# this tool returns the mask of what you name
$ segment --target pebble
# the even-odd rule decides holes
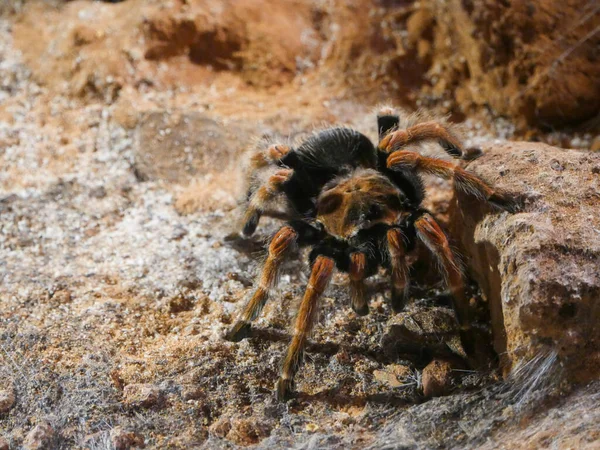
[[[8,412],[14,405],[15,401],[15,396],[13,390],[0,390],[0,414],[4,414]]]
[[[125,430],[120,427],[115,427],[110,434],[111,442],[115,450],[127,450],[133,447],[144,448],[144,440],[143,436],[136,432],[132,431]]]
[[[124,403],[128,406],[135,408],[148,408],[159,407],[164,404],[165,398],[163,391],[158,386],[151,384],[130,384],[125,386],[123,391],[124,399]]]
[[[24,441],[22,447],[25,450],[50,450],[54,448],[54,443],[56,436],[54,429],[47,423],[41,423],[36,426],[29,432]]]
[[[448,394],[452,388],[453,375],[452,370],[452,365],[446,361],[433,359],[423,370],[422,377],[423,395],[428,398],[442,396]]]

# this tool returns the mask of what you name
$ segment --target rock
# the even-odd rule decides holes
[[[373,377],[380,382],[384,383],[388,386],[393,388],[402,386],[406,378],[411,374],[411,370],[408,366],[397,364],[390,364],[392,365],[385,366],[384,370],[375,370],[373,373]]]
[[[183,385],[181,394],[183,401],[194,400],[198,400],[206,397],[206,393],[202,387],[195,385]]]
[[[130,384],[125,386],[123,391],[124,403],[131,408],[159,408],[163,406],[165,402],[165,396],[163,391],[158,386],[151,384]]]
[[[231,423],[229,419],[221,416],[218,420],[213,423],[210,427],[210,431],[215,435],[220,438],[225,438],[231,429]]]
[[[4,390],[0,390],[0,414],[4,414],[8,413],[15,403],[15,395],[13,389],[8,389]]]
[[[110,439],[115,450],[127,450],[133,447],[144,448],[145,445],[143,436],[136,432],[132,431],[127,431],[120,427],[116,427],[110,431]]]
[[[423,393],[425,397],[436,397],[446,395],[451,391],[453,382],[453,368],[450,362],[445,360],[434,359],[423,369],[422,376],[422,381]]]
[[[153,180],[164,180],[172,182],[183,182],[197,176],[215,172],[220,172],[232,166],[233,161],[247,145],[248,141],[254,130],[245,131],[241,125],[219,123],[213,118],[197,113],[178,113],[163,111],[155,111],[145,114],[140,120],[140,125],[137,130],[135,157],[136,170],[139,174],[138,178]]]
[[[254,418],[238,417],[221,417],[216,422],[211,425],[210,430],[214,435],[229,440],[238,445],[245,446],[256,444],[270,435],[271,430],[270,426],[260,420]]]
[[[251,418],[239,418],[231,420],[231,430],[227,433],[227,438],[237,444],[245,446],[256,444],[265,438],[270,434],[270,427],[262,421]]]
[[[598,21],[595,12],[582,10],[582,2],[578,0],[566,0],[562,2],[548,2],[541,0],[522,2],[472,2],[467,5],[459,0],[423,2],[423,9],[432,8],[437,21],[433,37],[435,74],[433,92],[441,96],[454,95],[456,99],[463,95],[463,109],[468,109],[469,103],[480,106],[488,105],[500,115],[506,115],[525,124],[549,127],[563,127],[568,124],[580,123],[592,118],[600,112],[600,69],[595,52],[600,42],[597,30]],[[578,22],[577,28],[569,25]],[[458,89],[448,89],[456,85]]]
[[[9,450],[9,444],[7,440],[2,437],[0,437],[0,450]]]
[[[25,450],[50,450],[54,448],[54,443],[56,438],[56,434],[53,428],[47,423],[42,423],[34,427],[27,435],[23,443],[22,448]]]
[[[406,311],[392,316],[388,321],[382,340],[383,351],[392,359],[404,354],[420,355],[427,351],[430,355],[445,356],[457,355],[462,357],[466,356],[461,344],[458,325],[453,310],[443,307],[420,308],[416,311]]]
[[[455,224],[453,234],[458,240],[472,275],[478,282],[489,302],[495,347],[505,371],[540,354],[556,353],[570,378],[583,381],[595,378],[600,374],[600,231],[600,176],[593,170],[600,164],[600,154],[560,149],[537,143],[507,143],[485,148],[484,155],[467,166],[469,170],[501,188],[527,197],[522,212],[514,214],[489,210],[488,206],[459,192],[451,212],[451,223]]]

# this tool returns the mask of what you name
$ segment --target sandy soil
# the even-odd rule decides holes
[[[413,448],[472,447],[500,442],[517,447],[506,435],[525,428],[531,447],[544,442],[593,444],[596,413],[581,417],[580,427],[563,435],[553,430],[552,414],[578,415],[590,409],[597,385],[570,397],[542,398],[525,382],[512,387],[498,381],[496,371],[457,371],[444,397],[423,401],[421,373],[428,355],[398,355],[384,342],[400,319],[391,316],[383,276],[372,280],[371,314],[363,319],[350,312],[343,276],[336,276],[323,302],[320,321],[298,382],[299,397],[286,404],[276,403],[272,389],[288,338],[288,326],[306,278],[305,255],[297,254],[287,266],[274,302],[268,304],[252,338],[236,345],[221,339],[251,288],[268,236],[277,229],[276,221],[265,221],[254,240],[237,239],[237,204],[242,187],[242,155],[254,137],[295,138],[321,125],[347,123],[374,138],[373,108],[389,97],[387,88],[373,96],[354,83],[336,82],[329,69],[341,66],[339,61],[317,74],[297,69],[313,65],[323,56],[312,47],[346,56],[351,50],[330,40],[336,16],[321,18],[324,34],[295,41],[284,33],[315,19],[304,2],[293,2],[302,13],[279,26],[264,29],[264,13],[234,9],[227,22],[189,24],[183,11],[179,22],[163,24],[160,8],[143,28],[127,28],[139,15],[131,1],[116,5],[99,2],[70,2],[59,12],[32,1],[23,16],[0,19],[0,391],[14,392],[15,402],[0,414],[0,447],[57,448],[229,448],[239,446],[318,448],[408,447]],[[509,139],[516,129],[510,121],[483,114],[463,122],[467,146]],[[187,53],[186,29],[210,34],[220,46],[220,58],[193,60]],[[436,284],[421,288],[406,317],[447,312]],[[445,217],[450,193],[445,183],[434,183],[427,205]],[[591,134],[543,133],[546,140],[590,146]],[[285,36],[258,69],[248,63],[272,36]],[[248,16],[257,24],[232,41],[230,31]],[[81,17],[97,17],[97,28],[81,27]],[[538,378],[545,381],[554,363],[551,355]],[[291,51],[304,55],[302,62],[286,60]],[[542,387],[551,392],[568,392],[549,382]],[[416,105],[416,94],[411,94],[403,99],[409,107]],[[548,406],[542,417],[532,414],[541,405]],[[349,81],[365,74],[347,70]],[[235,53],[238,44],[248,53]]]

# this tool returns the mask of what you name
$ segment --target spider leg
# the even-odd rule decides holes
[[[298,238],[298,234],[291,226],[284,226],[275,234],[270,243],[268,256],[261,273],[258,285],[252,296],[246,305],[238,320],[225,336],[226,339],[234,342],[238,342],[246,337],[250,328],[250,322],[256,319],[267,301],[270,291],[275,287],[278,277],[280,263],[290,247],[295,244]]]
[[[281,160],[285,158],[285,156],[289,154],[292,149],[288,146],[281,144],[273,144],[264,149],[257,151],[251,158],[250,163],[253,170],[259,169],[271,165],[278,165]]]
[[[355,252],[350,255],[350,260],[349,273],[350,283],[349,285],[352,309],[354,310],[357,315],[362,316],[369,314],[369,309],[366,294],[365,280],[367,259],[365,254],[361,252]]]
[[[295,326],[294,334],[283,363],[281,374],[276,386],[277,398],[280,400],[285,400],[292,390],[294,376],[299,367],[304,348],[310,332],[312,330],[318,311],[318,301],[328,284],[332,276],[335,263],[333,259],[323,256],[318,256],[314,262],[308,284],[299,308]]]
[[[458,137],[452,131],[449,127],[434,121],[430,121],[417,124],[406,129],[399,129],[391,132],[381,139],[379,143],[379,149],[388,153],[406,146],[410,144],[415,144],[427,141],[436,140],[443,149],[450,155],[456,158],[460,158],[467,153],[463,147]]]
[[[261,216],[269,202],[282,192],[284,183],[290,179],[293,173],[292,169],[280,169],[268,178],[266,183],[259,187],[251,196],[244,217],[243,235],[248,236],[253,234],[257,227]]]
[[[399,228],[393,228],[387,231],[387,243],[391,266],[392,292],[392,307],[395,312],[399,312],[403,310],[409,299],[409,268],[406,259],[406,247],[404,243],[403,235]]]
[[[428,248],[437,258],[443,270],[446,283],[454,299],[453,305],[457,316],[458,321],[461,327],[468,328],[470,323],[470,311],[467,299],[465,295],[462,271],[449,245],[446,235],[435,220],[430,214],[425,213],[415,221],[414,225],[418,236],[425,244]]]
[[[495,206],[510,211],[514,211],[515,207],[514,200],[510,198],[507,194],[496,190],[487,183],[475,175],[450,162],[438,159],[423,156],[416,152],[404,151],[395,151],[388,156],[387,163],[387,168],[394,170],[413,170],[438,176],[442,178],[454,180],[455,188],[482,199],[486,200]]]
[[[400,120],[398,115],[393,108],[389,107],[384,107],[379,110],[377,117],[377,122],[379,139],[380,141],[392,130],[398,127]]]

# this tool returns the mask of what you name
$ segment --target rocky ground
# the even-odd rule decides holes
[[[435,1],[423,9],[409,2],[352,3],[293,1],[286,2],[147,2],[128,0],[124,2],[11,2],[1,13],[0,30],[0,448],[230,448],[240,446],[311,448],[517,448],[528,447],[593,448],[598,444],[598,336],[592,326],[598,315],[598,226],[599,154],[545,149],[539,144],[518,151],[504,140],[521,136],[578,149],[597,148],[592,114],[580,110],[582,126],[550,131],[531,127],[535,113],[519,120],[519,107],[493,107],[509,119],[477,107],[481,100],[470,95],[449,98],[434,73],[441,68],[468,92],[495,88],[489,78],[461,82],[461,72],[446,69],[456,63],[442,44],[443,21],[435,19]],[[391,314],[384,276],[371,280],[371,314],[360,318],[350,311],[344,276],[336,276],[323,301],[321,316],[298,381],[298,397],[279,404],[271,393],[289,336],[289,324],[306,279],[305,255],[297,254],[286,266],[275,300],[268,304],[250,339],[234,345],[221,338],[250,291],[268,238],[277,228],[276,220],[262,222],[257,238],[244,240],[237,235],[244,152],[256,136],[297,139],[317,126],[346,123],[375,138],[373,107],[390,99],[409,108],[422,104],[462,122],[467,145],[482,145],[488,151],[470,167],[497,184],[526,194],[525,211],[517,214],[480,212],[484,225],[465,222],[472,234],[453,233],[474,279],[469,291],[478,307],[482,341],[496,345],[488,366],[475,369],[464,363],[447,300],[426,262],[415,269],[414,301],[405,313]],[[549,296],[554,284],[516,284],[513,266],[547,246],[569,259],[572,272],[557,285],[574,287]],[[469,205],[452,197],[449,185],[432,180],[428,204],[448,226]],[[542,302],[550,298],[560,314],[552,316],[548,307],[514,302],[504,309],[497,289],[504,293],[529,292]],[[473,239],[492,243],[478,256],[497,263],[503,274],[496,287],[476,257]],[[513,245],[534,222],[541,244],[519,254]],[[518,163],[517,151],[526,153],[544,176],[517,184],[533,170]],[[595,20],[593,2],[578,17],[586,27]],[[564,241],[561,230],[571,223],[584,231]],[[574,57],[587,59],[587,39],[572,51]],[[565,42],[579,42],[591,31],[583,26],[581,35],[565,37]],[[596,99],[593,66],[586,95]],[[577,203],[565,201],[579,185]],[[481,24],[477,7],[468,21]],[[584,355],[591,357],[584,365],[571,364]],[[566,98],[575,109],[579,94]],[[523,66],[515,62],[510,69],[514,75]],[[570,3],[565,17],[575,20]],[[517,13],[501,10],[502,18]],[[501,156],[508,145],[511,157]]]

